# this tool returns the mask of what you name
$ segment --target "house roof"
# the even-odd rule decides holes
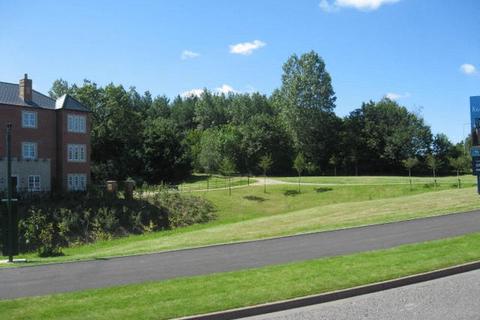
[[[5,82],[0,82],[0,104],[21,106],[55,110],[62,108],[72,110],[89,112],[88,108],[83,105],[72,97],[68,95],[64,95],[56,100],[37,91],[32,90],[32,101],[25,101],[19,94],[19,85]]]
[[[56,100],[55,105],[55,109],[60,109],[64,108],[64,109],[80,111],[84,111],[88,112],[89,110],[82,104],[77,100],[71,96],[67,94],[65,94]]]

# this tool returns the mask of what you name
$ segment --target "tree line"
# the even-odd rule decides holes
[[[87,79],[80,86],[61,79],[55,81],[49,93],[53,99],[68,92],[92,111],[92,173],[95,180],[135,178],[150,183],[182,180],[193,172],[218,173],[267,174],[285,175],[299,172],[298,164],[302,163],[301,172],[332,175],[401,174],[414,171],[417,175],[430,173],[433,165],[435,174],[463,173],[467,171],[470,163],[464,143],[453,144],[444,133],[434,135],[421,116],[387,98],[366,102],[343,118],[335,114],[335,93],[323,60],[316,52],[312,51],[299,56],[293,55],[284,63],[281,86],[269,96],[259,93],[240,93],[218,94],[205,89],[200,95],[177,96],[172,100],[165,96],[153,97],[150,92],[140,93],[133,87],[127,88],[112,83],[102,87]]]

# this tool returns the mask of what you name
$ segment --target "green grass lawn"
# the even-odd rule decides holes
[[[480,259],[480,232],[459,237],[410,245],[405,245],[394,248],[350,255],[321,259],[233,272],[175,279],[161,282],[153,282],[39,297],[0,301],[0,320],[15,319],[165,319],[229,309],[332,291],[424,272]]]
[[[178,185],[178,190],[185,192],[200,190],[213,189],[226,188],[229,186],[228,181],[225,177],[214,175],[210,176],[204,175],[193,175],[188,179],[184,182]],[[249,179],[245,177],[232,177],[230,180],[230,185],[233,187],[246,185],[249,183],[253,183],[256,181],[251,178]]]
[[[172,185],[168,185],[166,186],[173,187],[182,192],[195,192],[203,190],[211,190],[219,189],[228,188],[229,184],[228,179],[222,176],[214,175],[209,176],[202,174],[195,174],[190,177],[184,181],[178,184]],[[231,177],[230,180],[230,186],[233,187],[246,186],[256,182],[255,178],[239,177]],[[145,192],[153,192],[157,190],[162,185],[144,185],[146,186],[141,186],[139,190]]]
[[[293,185],[267,185],[267,193],[263,193],[263,186],[255,186],[233,190],[230,197],[227,190],[219,190],[212,192],[195,193],[213,202],[217,210],[218,218],[216,224],[230,223],[250,219],[281,214],[304,209],[339,203],[355,202],[406,196],[423,193],[456,188],[455,185],[445,183],[435,188],[428,184],[420,184],[414,185],[412,191],[408,185],[393,185],[325,186],[300,186],[301,193],[298,193],[298,187]],[[464,184],[471,187],[472,183]]]
[[[401,184],[399,183],[409,184],[409,180],[408,176],[404,177],[400,176],[306,176],[301,178],[301,182],[310,183],[340,184]],[[446,184],[450,185],[457,183],[457,176],[449,176],[447,177],[437,177],[437,183],[441,185]],[[412,182],[415,184],[433,184],[433,177],[412,177]],[[471,184],[476,183],[476,177],[472,175],[462,175],[460,178],[462,183]],[[273,179],[286,182],[298,182],[298,177],[273,177]]]
[[[363,198],[358,201],[343,202],[335,203],[331,199],[320,205],[301,208],[308,200],[300,201],[296,204],[300,209],[289,211],[282,206],[277,213],[257,218],[234,222],[200,225],[168,231],[121,238],[108,241],[101,241],[88,245],[64,249],[65,257],[39,258],[33,254],[23,256],[33,263],[55,262],[72,260],[87,259],[157,252],[167,250],[200,246],[296,234],[307,232],[331,230],[362,225],[399,221],[409,219],[471,210],[480,208],[480,198],[476,193],[475,188],[465,188],[421,193],[405,196],[399,196],[374,200],[368,200],[369,193],[361,192]],[[348,189],[365,187],[351,187],[343,186],[337,188],[343,192]],[[234,193],[240,195],[239,191],[249,189],[239,189]],[[264,192],[258,191],[256,195],[260,196]],[[284,186],[275,186],[281,191]],[[273,185],[271,192],[268,196],[274,193]],[[370,187],[365,190],[376,191]],[[379,194],[372,194],[374,199]],[[332,191],[319,193],[323,195]],[[302,193],[296,197],[304,197]],[[308,198],[306,190],[304,196]],[[207,194],[212,197],[213,192]],[[317,192],[312,189],[311,193]]]

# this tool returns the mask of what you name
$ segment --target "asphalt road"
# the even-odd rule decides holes
[[[255,320],[374,320],[471,320],[480,319],[480,270],[469,272],[398,288],[326,303],[247,318],[242,319]]]
[[[154,254],[89,261],[17,268],[0,269],[0,299],[4,299],[64,292],[157,280],[230,271],[276,264],[347,254],[364,251],[388,248],[404,244],[450,237],[480,231],[480,211],[476,211],[393,223],[333,231],[233,244],[167,252]]]

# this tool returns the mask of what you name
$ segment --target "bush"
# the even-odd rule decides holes
[[[29,210],[30,216],[25,220],[21,220],[20,225],[20,235],[23,236],[22,241],[26,249],[36,249],[40,257],[61,255],[60,244],[61,246],[61,237],[58,231],[58,226],[51,220],[53,220],[49,213],[37,208],[33,207]]]
[[[53,256],[61,254],[61,247],[111,239],[115,237],[187,226],[197,223],[205,223],[215,218],[214,209],[211,203],[201,198],[189,195],[187,196],[161,187],[159,190],[144,198],[130,200],[106,197],[99,190],[92,190],[86,193],[74,193],[61,196],[54,199],[40,198],[21,201],[19,208],[20,221],[19,226],[21,251],[37,251],[40,256]]]
[[[186,226],[198,223],[204,223],[214,219],[215,218],[213,205],[208,201],[202,198],[193,196],[184,196],[177,192],[167,192],[163,191],[156,194],[151,201],[155,205],[162,206],[168,213],[168,224],[170,228],[174,228]]]

